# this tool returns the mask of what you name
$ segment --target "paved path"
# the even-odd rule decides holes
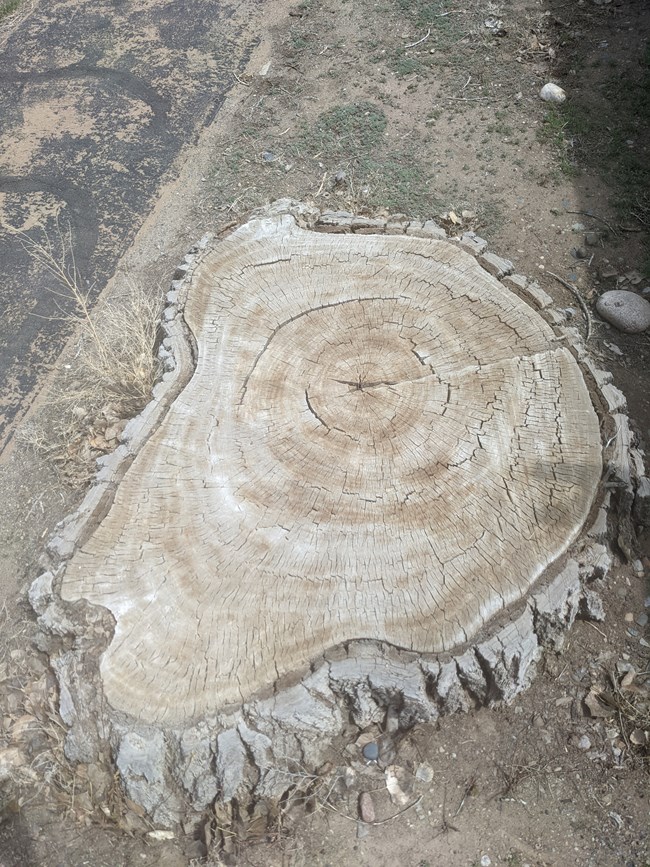
[[[68,334],[61,320],[55,280],[27,254],[23,238],[11,229],[19,229],[41,243],[47,235],[57,247],[60,233],[71,234],[76,262],[84,284],[95,297],[102,289],[150,209],[160,186],[172,176],[174,162],[184,144],[194,140],[202,127],[213,119],[247,54],[246,38],[239,22],[216,0],[117,0],[111,3],[81,0],[47,3],[43,0],[5,37],[0,63],[0,310],[0,450],[7,442],[14,424],[27,410],[41,378],[58,355]]]

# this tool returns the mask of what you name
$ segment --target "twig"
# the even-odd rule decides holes
[[[370,826],[379,826],[387,823],[400,816],[417,805],[422,801],[423,797],[421,794],[416,800],[409,804],[399,811],[384,819],[371,822],[364,822],[363,824]],[[327,802],[322,802],[322,806],[351,821],[358,822],[360,820],[337,809]]]
[[[472,101],[489,100],[489,97],[449,97],[443,97],[448,100],[461,101]]]
[[[327,170],[323,175],[319,188],[316,194],[317,198],[321,193],[324,187],[325,182],[327,177]]]
[[[576,215],[580,215],[589,217],[597,220],[601,222],[608,227],[613,234],[617,235],[618,233],[610,223],[606,220],[598,215],[589,212],[578,210],[579,211],[566,210],[565,213]]]
[[[592,626],[607,642],[607,637],[605,633],[600,629],[592,622],[588,620],[590,626]]]
[[[475,785],[477,777],[476,773],[471,776],[466,785],[462,798],[458,807],[456,811],[453,816],[453,818],[457,818],[461,812],[465,804],[467,798]]]
[[[576,288],[555,273],[548,271],[546,273],[555,279],[571,292],[578,302],[584,315],[586,324],[585,343],[588,341],[591,333],[591,318],[586,303]]]
[[[431,33],[431,28],[429,28],[425,36],[418,40],[412,43],[408,44],[404,46],[406,49],[414,47],[424,42],[430,37]]]
[[[644,230],[638,227],[630,227],[624,226],[619,224],[619,229],[624,232],[629,232],[636,233],[641,232]]]
[[[245,81],[234,71],[231,72],[233,76],[239,84],[244,85],[242,86],[250,87],[250,83]]]

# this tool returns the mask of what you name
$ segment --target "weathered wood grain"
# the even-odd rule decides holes
[[[195,372],[122,480],[109,513],[68,564],[60,593],[66,601],[82,598],[111,610],[116,622],[114,637],[100,664],[104,690],[110,705],[145,722],[174,725],[249,700],[285,675],[299,673],[327,649],[353,639],[372,639],[420,653],[447,651],[471,639],[499,610],[524,597],[537,578],[577,538],[592,505],[602,470],[599,423],[578,364],[542,317],[451,243],[408,236],[321,234],[299,229],[290,216],[251,221],[208,252],[194,273],[183,314],[199,347]]]

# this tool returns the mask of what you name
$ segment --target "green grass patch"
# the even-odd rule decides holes
[[[387,118],[382,109],[371,102],[364,102],[338,106],[321,114],[312,126],[303,125],[302,137],[305,148],[314,152],[324,152],[324,155],[347,155],[353,158],[358,155],[369,152],[381,142],[387,126]]]
[[[408,16],[418,26],[427,27],[435,24],[438,27],[445,27],[445,18],[450,17],[446,15],[442,17],[445,13],[450,11],[452,7],[447,0],[440,0],[440,2],[427,2],[427,0],[397,0],[397,5],[400,11]]]
[[[422,65],[420,59],[405,56],[402,52],[398,52],[393,58],[390,65],[393,71],[400,77],[405,77],[405,76],[420,72]]]
[[[0,20],[16,11],[20,4],[20,0],[4,0],[4,2],[0,2]]]

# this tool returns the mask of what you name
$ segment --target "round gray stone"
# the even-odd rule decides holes
[[[634,292],[622,290],[612,290],[604,293],[597,302],[596,308],[601,317],[621,331],[630,334],[644,332],[650,325],[650,302]]]
[[[379,748],[377,742],[370,742],[364,746],[362,752],[364,757],[369,761],[376,761],[379,757]]]

